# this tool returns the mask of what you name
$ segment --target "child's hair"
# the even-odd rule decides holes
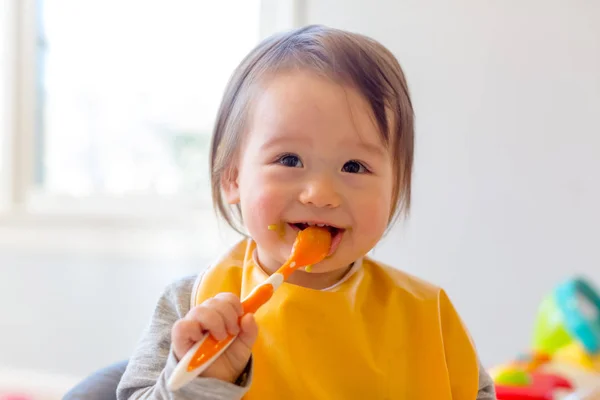
[[[303,28],[268,38],[250,52],[234,72],[227,86],[219,109],[211,143],[210,166],[213,201],[217,211],[233,229],[243,234],[240,206],[230,207],[222,198],[222,181],[230,178],[231,167],[238,153],[255,89],[265,80],[279,72],[297,69],[309,70],[354,88],[360,92],[368,102],[384,143],[390,150],[393,158],[395,178],[390,223],[399,213],[407,214],[410,207],[414,138],[414,114],[405,77],[398,62],[391,52],[378,42],[365,36],[323,26],[308,26]]]

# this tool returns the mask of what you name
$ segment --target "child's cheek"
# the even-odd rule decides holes
[[[280,223],[282,218],[283,206],[282,198],[278,194],[275,188],[267,186],[263,186],[261,190],[257,190],[253,195],[251,200],[247,206],[247,210],[248,216],[245,220],[248,228],[253,237],[261,236],[267,232],[269,225]]]
[[[385,231],[388,224],[391,208],[391,199],[384,195],[380,196],[374,196],[364,197],[358,200],[354,205],[355,213],[359,222],[358,225],[361,231],[357,234],[368,236],[374,236],[378,241],[380,237]]]

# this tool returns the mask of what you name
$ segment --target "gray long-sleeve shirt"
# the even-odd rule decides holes
[[[132,357],[117,389],[117,400],[164,400],[168,399],[177,400],[227,400],[240,399],[248,390],[251,384],[251,367],[249,377],[243,386],[239,386],[212,378],[205,378],[199,377],[178,391],[172,392],[168,390],[166,383],[177,363],[171,347],[171,329],[174,323],[185,316],[190,309],[190,300],[192,290],[196,277],[192,276],[178,281],[168,286],[160,298],[150,323],[143,335]],[[483,367],[480,366],[478,400],[496,400],[493,382]]]

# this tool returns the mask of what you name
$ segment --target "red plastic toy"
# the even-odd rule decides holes
[[[574,390],[573,385],[566,379],[558,375],[532,372],[531,375],[532,380],[530,385],[523,386],[521,385],[500,385],[496,384],[496,394],[498,400],[553,400],[556,389]]]

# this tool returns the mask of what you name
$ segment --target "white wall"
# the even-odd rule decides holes
[[[463,1],[443,2],[416,0],[353,0],[312,0],[307,3],[307,23],[321,23],[373,36],[391,49],[405,69],[412,92],[417,119],[414,205],[410,223],[393,231],[375,254],[379,258],[446,287],[472,332],[486,366],[506,359],[528,345],[535,312],[541,299],[555,283],[576,273],[586,274],[600,286],[600,210],[600,23],[600,1]]]

